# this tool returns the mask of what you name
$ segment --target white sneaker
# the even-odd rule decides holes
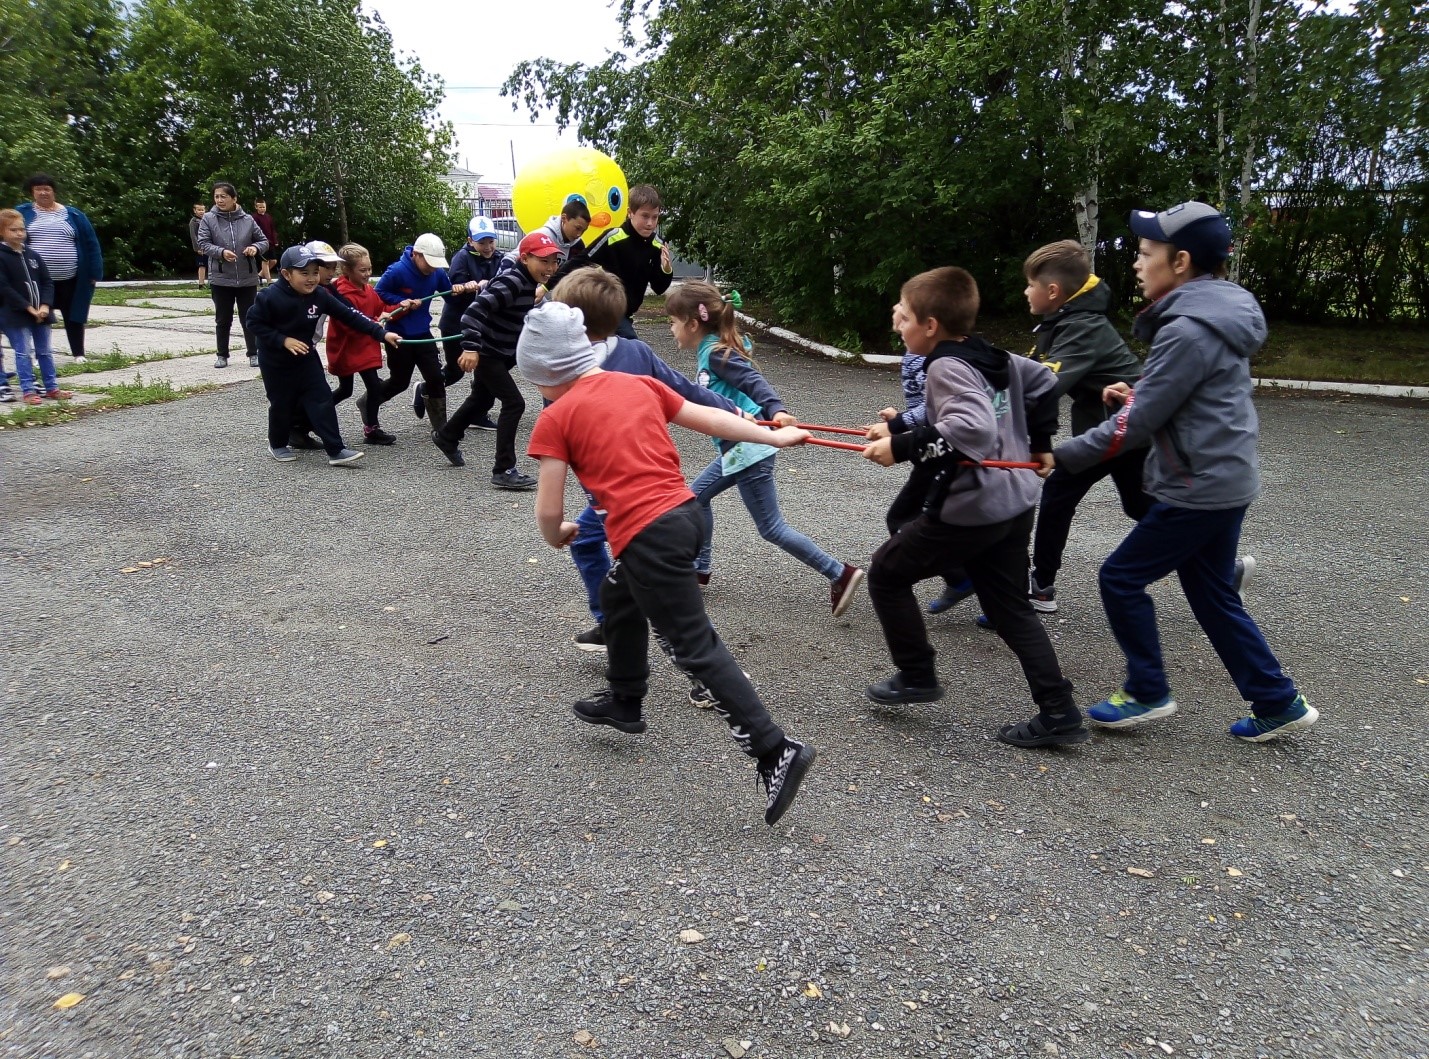
[[[85,356],[81,354],[82,355],[77,355],[72,358],[75,364],[84,364],[88,362]]]
[[[1247,555],[1236,560],[1234,567],[1232,582],[1233,590],[1243,598],[1245,588],[1253,578],[1256,567],[1256,561],[1253,556]]]

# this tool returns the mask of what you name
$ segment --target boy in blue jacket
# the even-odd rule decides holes
[[[1223,216],[1210,205],[1189,201],[1160,212],[1135,211],[1129,225],[1140,241],[1134,269],[1149,305],[1136,320],[1133,333],[1152,347],[1136,387],[1117,382],[1103,389],[1103,401],[1119,409],[1112,418],[1057,447],[1055,463],[1075,475],[1126,450],[1150,445],[1143,482],[1155,503],[1101,567],[1099,582],[1107,619],[1127,661],[1125,685],[1089,711],[1092,721],[1107,727],[1129,728],[1171,715],[1177,708],[1167,681],[1149,585],[1175,571],[1194,615],[1253,713],[1231,725],[1230,734],[1245,741],[1265,741],[1314,724],[1319,717],[1283,670],[1234,588],[1236,552],[1245,513],[1258,492],[1258,421],[1253,404],[1249,358],[1262,346],[1268,330],[1260,307],[1250,292],[1223,279],[1232,234]]]
[[[402,340],[322,286],[318,258],[308,246],[293,246],[284,251],[280,263],[280,280],[259,292],[245,322],[256,339],[262,379],[269,402],[269,454],[281,463],[298,459],[289,443],[295,412],[301,407],[312,429],[318,434],[332,466],[350,466],[363,459],[363,453],[347,448],[342,438],[322,359],[313,346],[317,319],[324,313],[396,350]]]
[[[447,270],[448,265],[442,240],[433,233],[424,233],[410,246],[406,247],[398,261],[389,266],[374,286],[379,295],[389,303],[414,300],[420,304],[392,320],[395,332],[403,338],[427,340],[432,339],[429,300],[433,295],[444,292],[458,295],[477,290],[476,282],[452,285]],[[426,412],[435,429],[446,425],[446,395],[440,356],[434,344],[422,344],[388,355],[389,377],[380,395],[378,406],[405,392],[415,370],[420,371],[425,385]]]

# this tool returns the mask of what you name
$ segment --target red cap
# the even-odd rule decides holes
[[[538,231],[527,235],[522,239],[518,247],[518,254],[523,256],[529,254],[541,257],[546,257],[560,254],[560,248],[550,235],[542,231]]]

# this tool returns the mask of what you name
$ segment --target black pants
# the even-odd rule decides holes
[[[235,287],[210,285],[211,296],[215,307],[216,319],[216,335],[218,356],[226,359],[229,355],[231,329],[236,304],[241,329],[243,334],[248,357],[256,356],[256,339],[249,333],[246,323],[246,317],[256,298],[257,285]]]
[[[1027,548],[1035,517],[1031,510],[1010,520],[985,526],[954,526],[935,521],[925,514],[904,526],[875,552],[868,571],[868,591],[893,661],[910,685],[928,686],[936,683],[936,653],[928,640],[922,613],[912,589],[917,582],[962,568],[972,582],[981,605],[999,635],[1020,661],[1034,700],[1045,715],[1061,715],[1076,711],[1071,684],[1062,674],[1052,643],[1027,597]]]
[[[80,281],[77,276],[69,279],[54,281],[54,303],[52,307],[62,318],[65,332],[71,356],[85,356],[85,323],[71,320],[71,306]]]
[[[424,345],[409,348],[402,346],[387,351],[389,376],[382,390],[378,406],[405,392],[409,387],[414,370],[419,371],[423,379],[427,397],[444,398],[446,393],[440,357],[434,345]],[[368,407],[373,407],[370,399]]]
[[[459,443],[472,423],[490,412],[493,397],[501,402],[501,410],[497,420],[496,443],[493,474],[500,474],[516,466],[515,440],[525,408],[524,398],[511,373],[511,364],[499,354],[481,354],[473,379],[472,391],[450,418],[441,436],[452,442]]]
[[[1128,517],[1139,522],[1155,501],[1141,489],[1147,449],[1139,448],[1119,455],[1075,475],[1057,467],[1044,482],[1034,535],[1032,564],[1033,578],[1039,587],[1051,589],[1060,566],[1077,506],[1094,485],[1107,476],[1111,476],[1118,490],[1123,510]]]
[[[703,541],[704,520],[697,502],[690,500],[655,520],[628,542],[602,585],[601,596],[607,652],[607,682],[614,693],[643,699],[648,690],[648,654],[650,625],[657,627],[672,645],[676,664],[711,690],[735,740],[746,753],[757,758],[782,744],[785,735],[769,715],[758,694],[712,626],[705,611],[701,590],[694,575],[694,559]]]
[[[377,422],[377,406],[385,382],[380,375],[377,368],[363,370],[358,373],[362,378],[368,399],[364,407],[363,422],[365,426],[375,426]],[[354,387],[353,375],[338,376],[339,385],[331,391],[334,407],[352,395]]]
[[[456,337],[443,343],[445,362],[443,373],[443,381],[449,389],[466,374],[458,363],[461,352],[461,337]],[[495,404],[495,398],[477,378],[473,378],[472,389],[477,401],[475,418],[486,418]]]
[[[891,536],[896,534],[900,528],[920,516],[932,484],[932,470],[925,465],[914,465],[907,481],[890,506],[885,517],[885,522]],[[965,572],[960,567],[944,577],[945,585],[949,588],[960,585],[967,580]]]
[[[328,455],[335,456],[346,446],[341,436],[332,395],[319,354],[313,351],[297,357],[283,347],[275,352],[263,351],[260,355],[260,368],[265,391],[269,401],[268,436],[270,446],[276,448],[287,446],[299,409],[306,417],[310,428],[317,433]]]

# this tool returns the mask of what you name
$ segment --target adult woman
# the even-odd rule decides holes
[[[62,317],[70,352],[77,362],[85,361],[85,328],[95,285],[103,276],[103,256],[95,230],[86,215],[75,207],[62,205],[56,201],[55,179],[47,174],[34,174],[23,185],[33,201],[17,206],[27,228],[27,243],[46,265],[55,287],[55,301],[52,307]]]
[[[234,185],[219,181],[212,186],[214,208],[205,214],[198,228],[199,251],[209,258],[209,285],[216,312],[217,358],[214,366],[223,369],[228,363],[231,327],[236,304],[251,366],[256,367],[258,362],[255,338],[248,330],[246,319],[257,293],[262,255],[269,245],[257,223],[239,206]]]

